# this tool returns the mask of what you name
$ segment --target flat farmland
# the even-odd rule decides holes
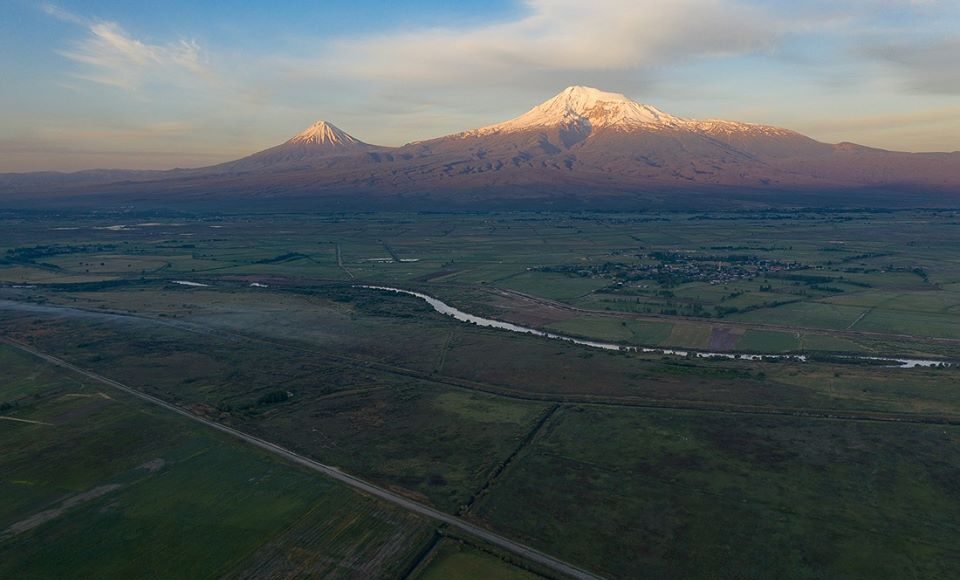
[[[889,425],[789,418],[742,418],[713,414],[632,411],[591,408],[566,408],[553,417],[543,437],[529,447],[496,488],[481,501],[473,516],[611,577],[704,578],[802,578],[817,577],[874,578],[878,577],[953,578],[960,569],[960,553],[955,549],[955,521],[960,512],[960,492],[956,485],[960,432],[954,427]]]
[[[60,284],[138,279],[246,277],[254,279],[316,279],[406,284],[421,287],[451,285],[461,289],[499,287],[595,309],[670,316],[679,315],[747,323],[775,323],[807,330],[875,332],[951,338],[958,298],[951,286],[960,283],[960,267],[952,249],[960,242],[953,211],[906,211],[896,212],[843,211],[787,213],[514,214],[436,216],[403,214],[324,216],[277,215],[182,218],[26,220],[8,216],[9,229],[0,245],[8,256],[0,262],[0,279],[15,283]],[[679,333],[671,344],[691,348],[703,343],[701,335]],[[922,314],[934,314],[927,324]]]
[[[248,290],[216,293],[204,288],[140,294],[140,317],[129,317],[52,307],[41,318],[9,319],[17,334],[137,385],[146,371],[152,378],[145,388],[182,403],[199,405],[209,413],[274,415],[289,406],[261,407],[258,401],[274,392],[292,393],[291,404],[315,399],[334,406],[337,392],[355,397],[352,404],[361,406],[386,396],[418,398],[423,381],[521,398],[623,402],[634,404],[696,405],[729,408],[915,412],[919,403],[938,409],[937,416],[954,414],[956,369],[891,370],[851,364],[686,360],[670,357],[601,351],[497,330],[473,328],[437,314],[417,298],[335,286],[315,289],[308,297]],[[85,304],[106,304],[118,293],[118,304],[128,304],[138,294],[123,291],[100,293]],[[861,381],[860,388],[836,388],[838,376],[851,385]],[[173,307],[179,295],[185,308]],[[378,404],[399,410],[383,399]]]
[[[511,454],[549,406],[545,403],[506,399],[479,392],[442,388],[438,384],[367,368],[359,360],[336,361],[311,355],[296,347],[230,340],[215,335],[193,333],[155,321],[89,313],[80,318],[32,318],[9,322],[5,331],[123,382],[182,405],[203,416],[210,417],[280,443],[327,464],[334,465],[415,498],[453,512],[466,503],[494,468]]]
[[[266,440],[608,578],[955,578],[960,570],[959,541],[960,367],[898,368],[863,357],[907,356],[959,362],[960,214],[953,210],[744,212],[369,214],[181,214],[0,212],[0,335],[146,392],[199,417]],[[528,561],[350,490],[96,383],[3,347],[0,351],[0,552],[1,577],[115,576],[260,578],[265,577],[501,578],[558,577]],[[458,322],[416,297],[356,287],[365,283],[425,292],[469,313],[574,336],[632,345],[723,352],[804,354],[807,360],[711,359],[600,349]]]
[[[206,578],[229,574],[237,577],[294,567],[298,572],[333,577],[392,575],[405,567],[432,533],[429,523],[288,464],[84,377],[78,377],[1,345],[5,373],[0,398],[12,406],[0,414],[0,486],[5,501],[0,502],[0,576],[11,578],[96,577]]]
[[[422,570],[412,577],[421,580],[469,580],[473,579],[498,580],[535,580],[543,577],[539,574],[532,573],[488,553],[452,540],[444,540],[436,549],[429,562]]]

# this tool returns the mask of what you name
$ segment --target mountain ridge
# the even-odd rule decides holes
[[[900,153],[845,143],[825,144],[787,128],[715,119],[699,120],[675,116],[622,95],[582,86],[572,86],[517,117],[496,124],[395,147],[368,144],[326,121],[318,121],[282,144],[227,163],[195,169],[160,172],[103,172],[78,175],[75,184],[69,174],[0,176],[0,193],[52,190],[83,193],[96,184],[101,191],[176,191],[178,195],[201,195],[277,197],[288,195],[318,196],[348,194],[457,196],[460,191],[482,196],[509,196],[517,192],[585,197],[608,192],[680,191],[741,188],[753,190],[893,188],[960,192],[960,153]]]

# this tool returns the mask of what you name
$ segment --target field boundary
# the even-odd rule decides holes
[[[176,405],[114,380],[84,369],[57,357],[40,351],[26,344],[8,337],[0,337],[0,341],[19,350],[57,366],[74,372],[231,436],[310,470],[317,472],[359,491],[388,502],[412,512],[447,525],[569,577],[584,580],[599,580],[601,577],[547,554],[449,514],[407,498],[342,471],[304,456],[278,445],[214,421],[196,415]]]
[[[911,424],[960,425],[960,416],[950,415],[917,414],[908,412],[856,410],[850,411],[804,407],[770,407],[742,404],[727,404],[705,401],[687,400],[680,404],[666,400],[631,397],[608,397],[585,394],[540,393],[523,391],[507,386],[481,382],[407,368],[375,361],[334,354],[297,344],[207,326],[194,322],[165,320],[155,317],[122,312],[102,311],[57,305],[44,305],[43,308],[51,310],[73,310],[87,314],[139,320],[183,331],[232,341],[257,343],[297,352],[307,353],[335,364],[358,369],[377,371],[471,392],[479,392],[511,399],[536,402],[644,409],[719,413],[758,416],[781,416],[848,421],[885,422]]]

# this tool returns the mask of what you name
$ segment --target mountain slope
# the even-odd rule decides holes
[[[459,181],[481,183],[480,174],[488,174],[496,183],[505,183],[496,173],[511,174],[510,179],[525,183],[541,182],[551,186],[568,183],[624,188],[658,185],[714,184],[764,186],[782,181],[781,171],[768,166],[767,160],[813,155],[829,155],[833,148],[791,131],[774,127],[724,121],[700,121],[673,116],[654,107],[634,102],[623,95],[575,85],[515,119],[481,128],[405,146],[400,151],[420,160],[433,160],[435,165],[421,172],[421,180],[439,181],[441,176],[458,176]],[[819,179],[796,176],[792,182],[815,185]],[[411,171],[404,171],[404,175],[413,178]]]
[[[593,187],[627,190],[647,188],[724,186],[758,188],[898,186],[960,188],[960,154],[910,154],[822,143],[791,130],[771,126],[720,120],[695,120],[670,115],[653,106],[637,103],[622,95],[574,85],[515,119],[481,128],[405,146],[400,151],[418,160],[418,173],[405,166],[402,172],[409,181],[419,176],[420,185],[446,182],[498,187],[510,184],[542,184],[546,187],[571,186],[568,191]]]
[[[41,176],[0,176],[0,192],[124,193],[232,197],[334,196],[361,193],[378,199],[419,197],[469,200],[561,197],[588,200],[610,195],[636,195],[642,193],[732,191],[852,191],[867,188],[883,188],[906,192],[928,190],[953,195],[960,194],[960,153],[915,154],[885,151],[849,144],[825,144],[785,128],[721,120],[699,120],[675,116],[649,105],[637,103],[623,95],[575,85],[516,118],[488,126],[394,148],[366,144],[322,120],[282,144],[233,162],[206,168],[165,172],[127,172],[120,178],[96,180],[96,174]]]
[[[361,155],[377,147],[363,142],[343,131],[331,123],[320,120],[284,143],[241,159],[216,166],[212,168],[222,172],[244,172],[260,170],[292,169],[296,168],[313,167],[335,157]]]

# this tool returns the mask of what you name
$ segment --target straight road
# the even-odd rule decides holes
[[[81,368],[57,357],[44,353],[18,341],[5,337],[0,337],[0,341],[43,360],[124,392],[227,434],[295,463],[334,479],[353,488],[449,526],[571,578],[586,580],[601,580],[601,577],[525,545],[470,523],[457,517],[416,502],[339,470],[296,453],[283,447],[216,422],[193,414],[186,410],[127,385]]]

